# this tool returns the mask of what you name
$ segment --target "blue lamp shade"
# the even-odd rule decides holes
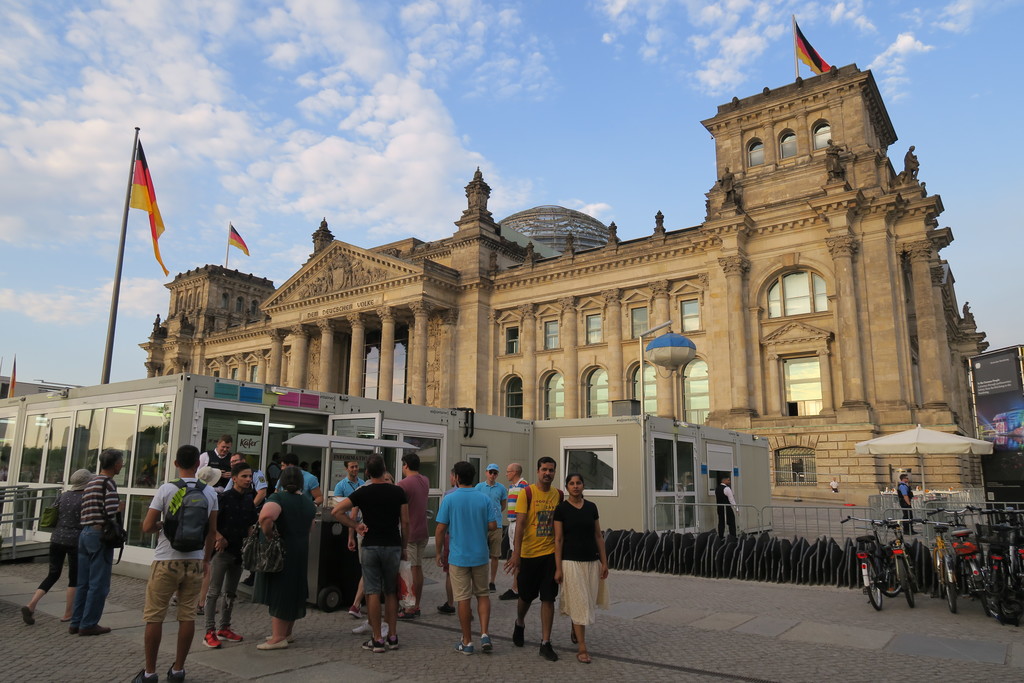
[[[688,338],[682,335],[670,332],[657,337],[649,342],[646,347],[647,359],[654,364],[672,370],[676,370],[684,366],[694,358],[696,350],[695,344]]]

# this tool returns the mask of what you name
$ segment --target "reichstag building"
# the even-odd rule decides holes
[[[452,236],[431,243],[412,238],[368,248],[335,240],[325,220],[313,234],[313,255],[280,287],[265,279],[209,264],[177,275],[171,283],[168,313],[145,344],[148,376],[186,372],[447,408],[460,407],[530,420],[610,415],[613,402],[644,396],[646,412],[753,434],[769,440],[775,495],[815,495],[834,475],[848,489],[866,495],[892,484],[893,467],[907,465],[881,456],[855,456],[854,443],[918,425],[972,434],[966,360],[988,347],[967,307],[957,304],[951,267],[939,254],[953,239],[951,228],[938,226],[943,201],[925,189],[913,150],[890,153],[897,136],[872,74],[851,65],[721,105],[703,124],[716,141],[716,169],[710,169],[705,221],[693,227],[668,228],[659,212],[647,236],[621,242],[613,225],[561,207],[542,206],[496,221],[488,209],[490,190],[479,169],[466,187],[467,205]],[[697,357],[678,374],[640,365],[638,333],[665,321],[697,343]],[[932,456],[924,463],[930,487],[960,487],[981,481],[978,463],[960,456]]]

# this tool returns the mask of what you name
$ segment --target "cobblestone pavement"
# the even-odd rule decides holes
[[[613,604],[588,631],[588,645],[594,661],[587,667],[576,662],[566,617],[556,616],[553,641],[561,659],[553,664],[538,657],[539,609],[535,605],[527,619],[525,649],[515,648],[510,641],[515,603],[492,600],[491,634],[495,641],[495,654],[466,657],[453,651],[459,632],[456,617],[437,613],[435,607],[445,599],[436,569],[428,567],[422,619],[400,623],[401,649],[377,656],[359,648],[363,638],[349,632],[358,622],[344,612],[322,613],[312,608],[295,627],[296,642],[286,650],[262,653],[253,646],[270,632],[266,608],[241,599],[236,604],[233,627],[247,639],[212,651],[202,644],[200,627],[187,664],[188,680],[229,682],[238,680],[293,681],[298,674],[305,683],[340,680],[411,681],[549,680],[579,674],[595,680],[679,681],[862,681],[866,679],[930,681],[947,671],[968,672],[968,680],[1024,678],[1024,641],[1018,628],[1001,626],[984,616],[979,605],[963,599],[959,615],[950,615],[943,601],[920,595],[912,611],[901,597],[886,601],[882,612],[875,612],[857,590],[616,572],[609,578]],[[111,635],[89,638],[70,636],[58,619],[63,610],[63,585],[59,583],[36,610],[36,626],[24,626],[19,610],[46,572],[46,564],[0,564],[0,634],[7,656],[0,659],[0,681],[129,681],[143,664],[141,613],[145,581],[115,574],[102,624],[115,628]],[[175,622],[166,623],[158,669],[162,678],[173,659]],[[509,578],[499,575],[499,593],[509,586]]]

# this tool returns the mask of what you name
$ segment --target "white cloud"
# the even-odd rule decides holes
[[[957,33],[964,33],[970,30],[975,13],[981,6],[981,2],[977,0],[956,0],[944,6],[940,13],[939,18],[935,25],[945,30]]]
[[[83,289],[61,286],[51,291],[0,289],[0,310],[22,313],[35,321],[65,326],[83,325],[94,322],[98,319],[106,320],[109,312],[112,287],[112,280],[89,289]],[[141,278],[122,279],[118,310],[119,317],[142,318],[153,315],[154,308],[161,310],[166,309],[167,291],[160,280]]]
[[[835,3],[829,14],[830,21],[834,24],[846,22],[851,23],[864,32],[872,32],[876,31],[876,27],[866,15],[864,5],[864,0],[847,0]]]
[[[906,75],[908,59],[914,55],[931,51],[934,47],[921,42],[910,32],[899,34],[894,42],[889,46],[868,65],[868,69],[878,74],[883,90],[887,96],[895,100],[903,96],[899,89],[910,80]]]

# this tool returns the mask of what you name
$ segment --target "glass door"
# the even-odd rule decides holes
[[[650,479],[654,501],[653,518],[653,529],[658,530],[694,530],[696,526],[696,516],[695,505],[696,499],[693,452],[693,443],[668,434],[653,433],[652,437],[653,445],[653,475]]]
[[[329,427],[331,435],[358,438],[381,439],[382,412],[374,413],[335,415],[329,417]],[[336,485],[347,476],[345,464],[352,459],[359,462],[359,477],[364,478],[365,463],[371,451],[336,448],[330,451],[330,467],[324,469],[327,478],[322,489],[326,496],[332,494]],[[394,475],[393,463],[389,463],[385,455],[388,468]]]

